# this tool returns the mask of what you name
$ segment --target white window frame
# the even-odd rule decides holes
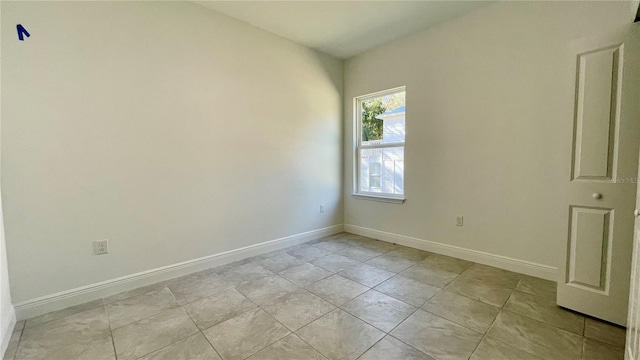
[[[376,98],[401,92],[405,92],[406,97],[406,86],[399,87],[382,91],[361,96],[354,98],[354,135],[354,189],[353,196],[358,198],[395,203],[402,203],[405,201],[406,189],[403,187],[403,194],[394,194],[375,192],[360,191],[360,184],[361,176],[360,172],[361,166],[360,162],[361,158],[360,154],[361,150],[370,149],[378,149],[402,147],[404,149],[406,145],[406,136],[404,142],[374,144],[362,145],[362,117],[361,106],[362,102]],[[403,178],[405,173],[403,167]],[[406,116],[405,118],[405,127],[406,125]]]

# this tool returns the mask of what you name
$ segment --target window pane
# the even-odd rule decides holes
[[[361,137],[363,144],[371,144],[401,142],[405,142],[405,91],[383,96],[367,100],[361,102],[361,118],[362,122],[361,127],[362,130]]]
[[[381,184],[381,176],[379,175],[371,175],[370,178],[370,187],[373,189],[379,189]]]
[[[389,194],[404,194],[404,147],[392,147],[381,149],[366,149],[360,150],[360,187],[359,191]]]
[[[373,175],[379,176],[381,173],[381,165],[382,165],[379,158],[378,157],[377,161],[370,163],[370,173],[373,177]]]

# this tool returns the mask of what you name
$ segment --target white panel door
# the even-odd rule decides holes
[[[558,305],[617,324],[626,325],[631,268],[631,258],[638,163],[640,129],[640,24],[634,24],[598,38],[581,39],[575,42],[572,53],[575,63],[575,73],[574,128],[572,162],[567,206],[569,214],[567,243],[563,250],[557,301]]]

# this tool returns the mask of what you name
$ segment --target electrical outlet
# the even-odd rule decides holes
[[[101,255],[108,254],[108,240],[106,239],[104,240],[97,240],[93,242],[93,247],[94,255]]]
[[[462,227],[463,225],[463,216],[457,216],[456,219],[456,226],[458,226]]]
[[[325,211],[325,206],[326,205],[322,204],[320,206],[320,213],[324,213]]]

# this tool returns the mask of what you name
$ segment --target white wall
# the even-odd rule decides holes
[[[9,265],[14,303],[146,270],[286,236],[342,223],[342,62],[188,2],[2,2],[2,127],[2,178]],[[92,256],[92,240],[109,239],[110,255]],[[32,36],[22,43],[16,40],[15,26],[21,22]],[[327,206],[325,214],[319,214],[319,203]]]
[[[501,2],[403,39],[385,45],[345,61],[345,223],[362,227],[554,267],[558,265],[558,251],[566,242],[568,204],[565,198],[570,172],[574,67],[575,61],[570,52],[571,39],[602,31],[629,22],[629,4],[625,2]],[[353,160],[353,97],[405,85],[407,94],[405,168],[405,204],[392,204],[352,198]],[[464,215],[464,227],[455,227],[456,215]]]
[[[16,320],[16,316],[14,308],[11,301],[10,285],[9,281],[7,260],[6,253],[4,227],[2,216],[2,205],[0,202],[0,356],[3,355],[9,343]]]
[[[10,287],[9,283],[8,268],[5,243],[4,220],[2,209],[2,202],[0,199],[0,356],[3,356],[8,345],[15,323],[15,311],[11,301]],[[0,91],[0,109],[2,108],[1,93],[1,88]],[[1,73],[1,60],[2,56],[0,56],[0,78],[2,78]],[[0,6],[0,20],[2,15],[1,8]]]

